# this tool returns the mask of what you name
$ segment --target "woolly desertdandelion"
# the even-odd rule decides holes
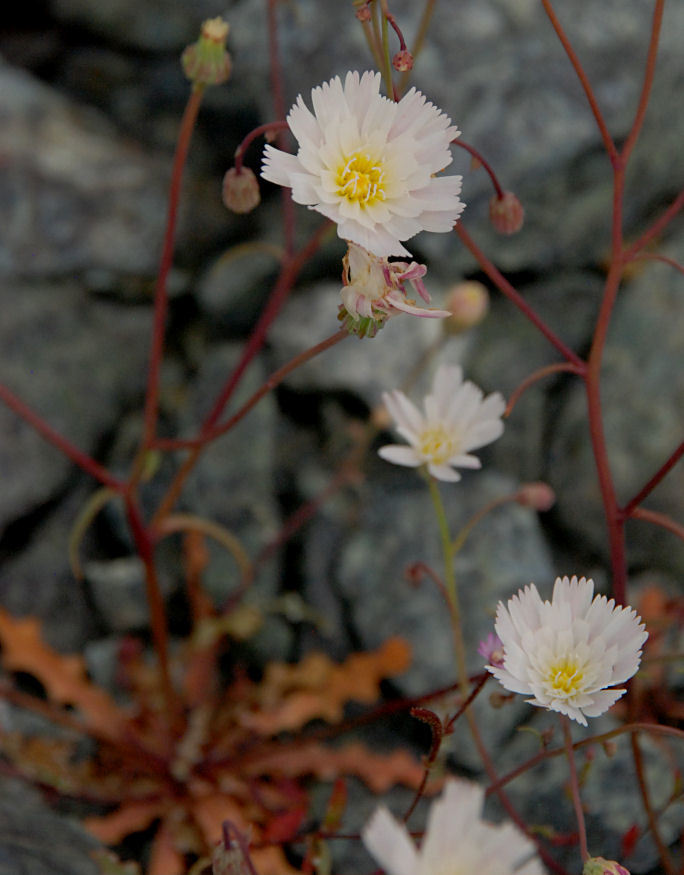
[[[583,725],[587,725],[586,717],[594,717],[606,712],[625,692],[624,688],[613,689],[614,685],[625,682],[634,675],[639,667],[642,647],[648,636],[641,619],[632,608],[616,606],[614,600],[601,595],[594,596],[594,582],[590,579],[571,577],[556,578],[551,601],[543,601],[532,583],[510,599],[507,606],[499,602],[495,627],[504,649],[504,665],[487,665],[488,670],[510,691],[529,695],[528,703],[562,713]]]
[[[397,821],[384,806],[377,809],[362,832],[362,839],[367,849],[388,875],[469,875],[473,873],[486,873],[492,875],[543,875],[543,869],[534,853],[534,844],[510,823],[492,824],[482,819],[484,789],[475,783],[458,779],[449,779],[441,797],[431,804],[423,845],[417,849],[404,824]]]
[[[384,459],[395,464],[411,467],[426,465],[430,474],[439,480],[452,482],[460,480],[460,474],[454,469],[458,467],[476,469],[481,467],[481,461],[470,453],[496,440],[503,432],[502,416],[506,404],[500,393],[494,393],[484,398],[482,390],[470,381],[463,381],[461,367],[442,365],[435,374],[432,391],[424,400],[424,414],[399,389],[383,394],[383,402],[396,424],[396,430],[410,445],[387,445],[380,448],[379,455]]]
[[[397,103],[380,95],[381,74],[348,72],[343,83],[338,76],[312,90],[313,114],[300,95],[287,117],[288,126],[299,144],[296,156],[265,145],[262,178],[292,189],[293,200],[320,212],[337,224],[339,237],[354,242],[378,257],[411,255],[401,243],[421,231],[449,232],[465,207],[459,198],[462,177],[437,175],[453,161],[448,144],[460,134],[449,118],[413,88]]]

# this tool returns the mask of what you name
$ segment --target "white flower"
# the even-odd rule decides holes
[[[410,446],[388,445],[379,449],[379,456],[395,464],[416,467],[427,464],[429,472],[437,479],[454,482],[461,478],[455,467],[476,469],[481,467],[480,459],[468,453],[496,440],[504,432],[501,417],[505,409],[505,402],[500,393],[493,393],[483,400],[483,392],[470,381],[463,382],[461,367],[442,365],[435,375],[432,392],[424,400],[425,414],[421,413],[400,390],[383,393],[383,401],[397,425],[397,432],[409,442]]]
[[[465,780],[452,779],[447,782],[442,796],[431,805],[425,836],[418,851],[405,826],[397,821],[384,806],[377,810],[362,831],[362,838],[366,847],[388,875],[514,875],[542,875],[544,870],[534,854],[534,844],[510,823],[494,825],[481,818],[484,796],[483,787]]]
[[[496,631],[504,646],[504,666],[487,665],[488,670],[509,690],[533,696],[527,702],[565,714],[583,725],[587,725],[586,717],[600,716],[624,694],[625,689],[605,689],[633,677],[639,666],[642,646],[648,636],[640,617],[629,607],[620,607],[604,596],[593,597],[594,581],[573,577],[556,578],[551,602],[542,600],[533,583],[510,599],[506,608],[501,601],[497,608]]]
[[[413,88],[397,103],[380,95],[381,73],[348,72],[343,85],[339,76],[312,90],[313,115],[300,95],[286,118],[299,147],[296,157],[269,145],[265,147],[262,175],[264,179],[291,188],[293,200],[316,210],[337,223],[339,237],[356,243],[377,256],[410,255],[401,243],[423,230],[449,232],[465,206],[459,199],[462,178],[458,176],[434,176],[453,161],[448,145],[459,133],[448,118]]]
[[[383,319],[398,311],[429,318],[445,318],[451,315],[449,311],[417,306],[407,296],[404,283],[409,282],[422,299],[429,303],[430,297],[422,280],[426,272],[426,267],[415,262],[391,262],[373,255],[354,243],[349,243],[348,251],[343,260],[343,285],[341,295],[344,307],[356,321],[359,317]]]

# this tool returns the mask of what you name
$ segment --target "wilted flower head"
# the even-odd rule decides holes
[[[510,823],[493,824],[481,819],[485,790],[477,784],[464,780],[451,779],[447,782],[442,796],[431,805],[425,836],[418,851],[404,824],[397,821],[384,806],[377,810],[362,831],[364,845],[388,875],[444,875],[454,873],[501,875],[542,875],[543,869],[534,853],[534,844]]]
[[[504,666],[488,665],[488,669],[508,690],[530,695],[529,703],[565,714],[583,725],[587,725],[586,717],[594,717],[606,712],[626,689],[606,689],[631,678],[639,667],[642,646],[648,636],[640,617],[629,607],[620,607],[604,596],[593,597],[594,581],[573,577],[556,578],[551,602],[542,600],[533,583],[508,600],[508,607],[499,602],[495,627],[504,647]]]
[[[409,282],[417,294],[426,302],[431,301],[423,281],[427,268],[414,262],[391,262],[373,255],[354,243],[350,243],[343,261],[343,284],[341,295],[344,307],[354,321],[364,318],[382,322],[390,315],[399,311],[428,318],[444,318],[450,315],[448,311],[416,306],[415,301],[408,298],[404,283]]]
[[[501,417],[506,406],[501,393],[494,393],[483,399],[483,392],[470,381],[463,381],[461,367],[442,365],[435,375],[432,391],[425,399],[423,415],[399,389],[383,394],[383,400],[395,422],[399,433],[411,446],[388,445],[381,448],[378,455],[395,464],[416,467],[427,464],[429,473],[438,479],[452,482],[461,479],[455,467],[476,469],[481,467],[480,459],[468,453],[496,440],[504,432]]]
[[[448,118],[413,88],[397,103],[380,95],[381,74],[349,72],[343,84],[338,76],[312,90],[313,114],[299,95],[286,120],[299,145],[296,157],[269,146],[265,147],[262,176],[269,181],[291,188],[293,200],[316,210],[337,223],[339,236],[355,243],[377,256],[410,255],[401,243],[423,230],[442,232],[450,231],[464,207],[458,196],[461,190],[461,176],[435,176],[453,161],[448,145],[459,133]]]

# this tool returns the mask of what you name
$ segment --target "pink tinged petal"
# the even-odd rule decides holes
[[[446,318],[452,315],[449,311],[445,311],[432,308],[419,307],[411,304],[406,301],[397,293],[390,293],[384,299],[397,309],[412,315],[427,318]]]
[[[385,807],[381,807],[373,815],[361,832],[362,839],[367,849],[384,870],[390,875],[415,875],[418,865],[418,857],[416,849],[405,827],[396,820]]]
[[[432,464],[428,464],[428,471],[435,478],[445,482],[456,482],[461,480],[461,476],[458,472],[446,465],[438,465],[430,463]]]
[[[290,178],[293,173],[302,173],[302,166],[296,157],[290,154],[277,149],[270,145],[264,146],[264,154],[261,173],[262,178],[273,183],[287,187],[291,185]]]
[[[584,714],[588,717],[595,717],[601,715],[611,707],[627,691],[624,689],[612,689],[608,690],[597,691],[591,694],[592,703],[582,707]]]
[[[409,467],[418,467],[424,464],[425,460],[417,454],[413,448],[401,445],[385,445],[378,450],[378,455],[385,460],[394,464]]]

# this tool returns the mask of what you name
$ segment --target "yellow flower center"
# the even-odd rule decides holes
[[[570,658],[565,658],[554,665],[549,669],[548,680],[553,691],[557,694],[563,696],[570,696],[576,694],[579,690],[583,680],[583,674],[580,670],[575,661]]]
[[[457,437],[452,430],[448,431],[442,426],[438,425],[424,431],[420,436],[417,448],[421,455],[432,463],[439,465],[445,464],[451,457],[457,454],[458,450]]]
[[[351,202],[359,202],[363,207],[385,199],[385,193],[382,187],[384,172],[381,162],[373,161],[365,152],[357,151],[347,159],[346,163],[339,166],[336,177],[337,194]]]

